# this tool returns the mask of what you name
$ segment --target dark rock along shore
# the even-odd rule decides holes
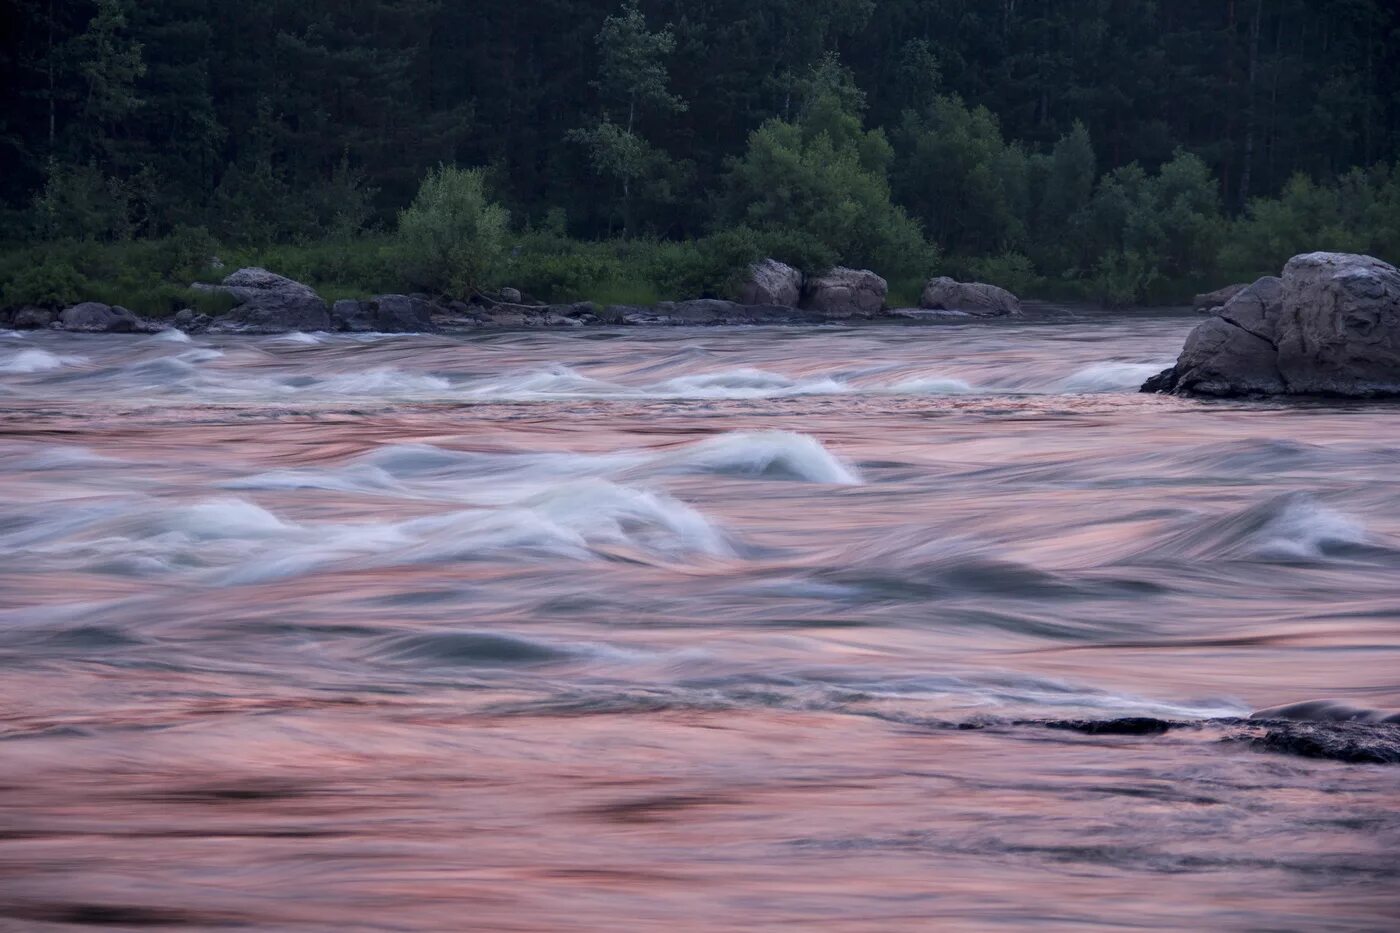
[[[172,326],[193,333],[264,334],[309,331],[404,333],[479,327],[528,328],[606,325],[642,326],[813,325],[876,319],[910,322],[1020,316],[1020,301],[1005,290],[979,283],[958,283],[946,278],[930,280],[918,309],[886,308],[888,284],[871,271],[837,268],[808,279],[797,270],[771,259],[755,263],[738,291],[739,300],[701,299],[661,302],[653,306],[603,305],[587,301],[562,304],[531,303],[515,288],[504,288],[495,296],[478,296],[473,302],[445,301],[426,295],[382,295],[363,300],[341,300],[329,305],[306,285],[262,268],[239,269],[218,285],[195,284],[196,290],[228,299],[233,307],[223,315],[211,316],[187,309],[173,316]],[[123,308],[88,302],[58,314],[39,308],[15,309],[7,324],[20,329],[53,328],[88,332],[157,332],[163,323],[142,319]]]

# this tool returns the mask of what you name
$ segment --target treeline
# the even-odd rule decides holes
[[[1178,298],[1196,287],[1275,270],[1293,251],[1332,247],[1400,258],[1400,8],[1387,0],[1,0],[0,75],[8,89],[0,127],[5,301],[57,301],[56,295],[100,284],[151,295],[209,257],[259,259],[345,291],[411,286],[461,291],[506,280],[544,297],[718,291],[736,266],[762,251],[810,268],[840,262],[879,269],[900,286],[935,271],[986,278],[1023,291],[1085,295],[1117,303]],[[452,270],[424,270],[419,248],[424,202],[454,192],[466,202]],[[445,186],[440,166],[481,167]],[[419,233],[402,229],[418,196]]]

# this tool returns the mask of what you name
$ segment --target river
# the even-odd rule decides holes
[[[1400,708],[1400,405],[1199,401],[1137,394],[1141,380],[1171,363],[1196,318],[1142,313],[987,325],[538,331],[435,336],[129,337],[0,332],[0,928],[248,926],[281,930],[1083,930],[1386,930],[1400,923],[1400,769],[1264,752],[1210,725],[1265,707],[1327,697],[1374,710]],[[1088,735],[1039,723],[1149,716],[1204,725],[1160,735]]]

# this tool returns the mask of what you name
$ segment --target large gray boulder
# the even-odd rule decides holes
[[[1211,313],[1216,309],[1222,307],[1243,290],[1249,286],[1245,284],[1235,284],[1211,292],[1199,294],[1193,298],[1193,308],[1200,313]]]
[[[833,319],[876,316],[882,311],[889,286],[885,280],[871,271],[838,267],[808,280],[805,285],[801,307]]]
[[[960,283],[948,277],[938,277],[927,282],[921,296],[920,308],[928,310],[957,311],[981,317],[1016,316],[1022,313],[1020,301],[1014,294],[1000,287],[983,283]]]
[[[85,302],[64,310],[59,316],[59,324],[65,330],[77,332],[98,333],[130,333],[151,330],[150,326],[128,309],[96,302]]]
[[[1400,269],[1372,257],[1345,254],[1313,253],[1293,258],[1284,270],[1283,311],[1277,329],[1279,366],[1291,393],[1361,397],[1400,394]]]
[[[740,304],[752,306],[770,306],[797,307],[801,300],[804,278],[801,271],[771,258],[754,263],[750,268],[748,277],[740,288],[738,299]]]
[[[1175,367],[1149,381],[1143,390],[1227,397],[1254,395],[1326,395],[1348,397],[1400,396],[1400,270],[1372,257],[1330,253],[1314,253],[1295,257],[1285,268],[1282,279],[1264,278],[1243,290],[1191,334]]]
[[[400,333],[419,333],[437,330],[433,317],[434,306],[426,300],[412,296],[400,295],[380,295],[365,301],[342,300],[335,302],[330,314],[332,326],[337,330],[355,332]]]
[[[325,331],[331,328],[330,314],[326,304],[309,286],[260,268],[245,268],[232,273],[218,285],[195,284],[195,290],[230,296],[235,302],[234,309],[214,320],[212,329],[227,332],[262,334],[286,333],[292,331]]]

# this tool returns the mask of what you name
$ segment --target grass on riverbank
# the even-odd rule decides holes
[[[232,247],[219,243],[198,227],[160,239],[101,242],[69,240],[0,246],[0,307],[35,305],[60,308],[86,299],[122,305],[144,316],[163,319],[188,306],[210,314],[222,311],[221,298],[190,290],[192,282],[217,282],[233,269],[257,265],[313,286],[328,301],[397,292],[428,291],[405,277],[401,241],[389,234],[375,234],[305,243]],[[510,238],[478,287],[487,290],[509,285],[540,301],[554,302],[590,300],[603,304],[651,305],[659,301],[730,296],[748,263],[766,253],[765,244],[732,232],[690,241],[621,240],[584,242],[544,233],[525,233]],[[1101,298],[1087,282],[1055,281],[1036,275],[1027,261],[1014,256],[964,261],[951,256],[938,259],[927,274],[992,282],[1025,297],[1093,301]],[[889,306],[917,306],[925,276],[890,276]],[[1198,288],[1217,287],[1221,282],[1159,283],[1151,298],[1156,304],[1182,303]]]

